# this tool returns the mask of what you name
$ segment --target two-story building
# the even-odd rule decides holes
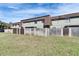
[[[41,29],[46,28],[50,28],[50,25],[52,25],[51,18],[51,16],[49,15],[45,15],[47,16],[42,16],[28,19],[21,20],[21,22],[13,23],[11,27],[11,28],[15,29],[13,31],[13,33],[17,33],[26,34],[27,30],[29,32],[32,30],[37,29],[35,28]]]
[[[15,28],[14,30],[14,34],[16,32],[24,34],[24,32],[25,34],[27,30],[30,29],[34,30],[36,28],[40,29],[38,28],[42,29],[49,28],[49,29],[56,28],[63,28],[63,32],[64,36],[66,33],[68,36],[69,30],[67,29],[66,31],[65,28],[76,28],[77,27],[78,29],[79,25],[79,13],[70,13],[72,14],[68,14],[56,16],[45,15],[47,16],[36,17],[28,19],[21,20],[21,22],[19,22],[12,24],[12,26],[10,27]],[[16,28],[17,30],[17,31],[15,30]],[[19,29],[17,29],[17,28],[18,28]],[[29,31],[28,30],[28,32],[29,32]]]
[[[79,28],[79,13],[70,13],[72,14],[68,14],[56,16],[52,17],[52,24],[51,28],[55,27],[56,28],[63,28],[63,35],[68,35],[68,33],[71,37],[71,34],[76,34],[79,35],[79,30],[78,32]],[[69,29],[68,30],[68,28],[69,28]],[[71,31],[69,31],[69,30],[70,30]],[[70,32],[70,35],[69,33]],[[73,33],[71,33],[71,32],[72,32]]]

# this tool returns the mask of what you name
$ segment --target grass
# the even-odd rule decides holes
[[[78,56],[79,54],[79,37],[66,37],[52,36],[47,37],[37,36],[22,35],[12,34],[4,33],[0,33],[0,55],[5,56]]]

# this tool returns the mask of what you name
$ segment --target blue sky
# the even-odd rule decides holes
[[[48,15],[48,14],[52,16],[55,16],[65,14],[77,12],[79,12],[79,3],[0,3],[0,20],[6,22],[17,22],[23,19],[31,18],[34,17]]]

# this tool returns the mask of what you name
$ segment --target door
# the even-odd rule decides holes
[[[17,29],[15,27],[13,30],[14,35],[15,34],[17,33]]]
[[[69,28],[63,28],[63,35],[68,36],[69,34]]]
[[[20,32],[20,34],[24,34],[24,29],[25,28],[21,27]]]

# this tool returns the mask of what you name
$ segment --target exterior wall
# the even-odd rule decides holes
[[[69,21],[70,20],[58,20],[56,21],[52,21],[52,25],[51,28],[54,27],[58,28],[62,28],[66,25],[68,25]]]
[[[71,19],[67,19],[63,20],[65,19],[61,20],[52,21],[52,25],[51,28],[54,27],[58,28],[62,28],[67,25],[79,25],[79,18],[69,18]]]
[[[36,26],[34,22],[30,22],[26,23],[22,23],[22,27],[31,27]]]
[[[13,29],[4,29],[4,32],[7,33],[13,33]]]
[[[37,23],[33,22],[26,23],[22,23],[22,26],[25,27],[32,27],[43,28],[43,24],[42,21],[37,21]]]
[[[74,18],[70,19],[70,21],[69,25],[79,25],[79,18]]]
[[[13,28],[19,28],[19,25],[14,26],[16,25],[10,27]]]
[[[36,25],[37,28],[43,28],[43,22],[42,21],[38,21]]]
[[[16,34],[20,34],[20,29],[22,28],[18,25],[11,25],[12,30],[13,28],[12,33]],[[6,31],[8,30],[10,29],[8,29],[6,30],[5,31],[5,32],[9,32],[10,31]]]

